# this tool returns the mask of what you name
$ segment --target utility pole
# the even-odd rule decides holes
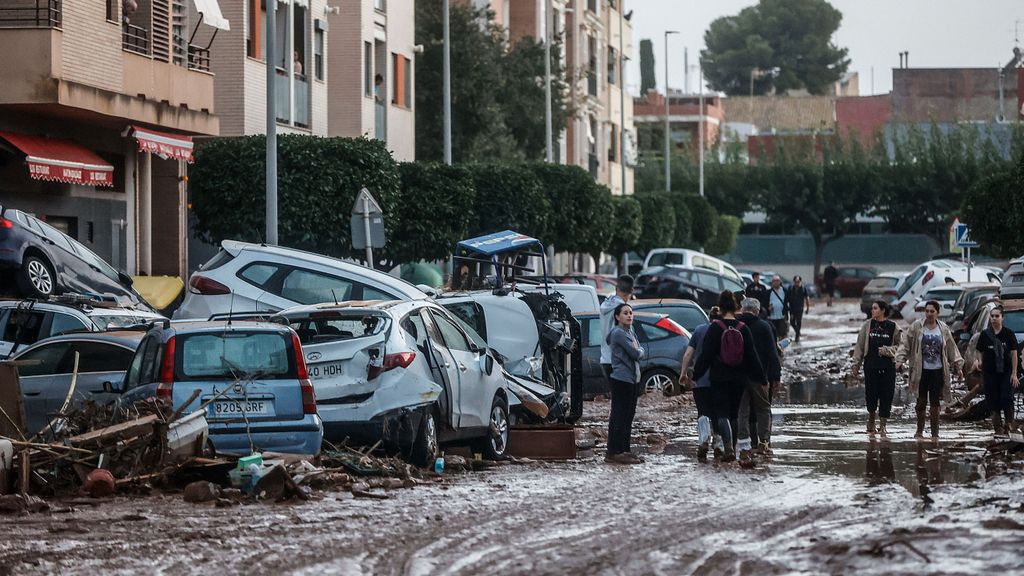
[[[670,134],[670,109],[669,96],[668,75],[669,71],[668,44],[668,38],[670,34],[677,34],[679,31],[667,30],[664,33],[665,84],[665,106],[664,129],[664,170],[665,192],[670,192],[671,188],[671,157]]]
[[[450,34],[449,4],[451,0],[443,0],[443,150],[444,162],[448,165],[452,165],[451,105]]]
[[[551,14],[551,0],[544,0],[544,33],[545,37],[544,41],[545,75],[545,131],[546,153],[546,161],[551,164],[554,160],[553,147],[552,108],[551,79],[551,48],[552,35],[550,29],[552,21]]]
[[[704,146],[705,133],[704,118],[705,111],[704,88],[703,83],[702,60],[698,67],[699,73],[698,78],[700,95],[699,98],[699,158],[699,195],[704,198],[704,166],[705,144]]]
[[[627,192],[626,160],[625,147],[625,93],[626,93],[624,68],[625,64],[624,49],[624,17],[621,2],[618,7],[619,15],[619,45],[620,109],[620,144],[619,148],[620,158],[621,186],[621,194],[626,196]]]
[[[273,245],[278,244],[277,165],[276,110],[275,85],[276,79],[275,51],[276,31],[276,8],[277,0],[269,0],[267,4],[267,20],[265,45],[266,49],[267,89],[266,100],[266,176],[266,206],[265,211],[266,243]]]

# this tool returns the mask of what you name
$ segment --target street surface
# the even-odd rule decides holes
[[[74,512],[5,517],[5,543],[0,549],[0,573],[133,574],[145,573],[296,574],[768,574],[1021,573],[1024,536],[1024,481],[1012,472],[989,479],[981,458],[991,434],[979,425],[943,423],[941,443],[918,445],[913,439],[913,408],[904,408],[899,393],[887,441],[868,441],[862,388],[843,384],[850,351],[861,317],[855,301],[829,308],[816,303],[807,319],[803,342],[793,347],[785,362],[789,397],[776,400],[772,461],[749,471],[732,465],[699,464],[695,458],[695,415],[690,396],[642,398],[634,433],[634,445],[647,447],[646,464],[630,467],[603,464],[603,441],[595,455],[575,462],[501,466],[486,472],[447,475],[445,482],[391,492],[388,500],[353,500],[348,493],[327,493],[322,500],[299,504],[262,504],[225,508],[183,503],[181,494],[120,498],[95,508],[77,507]],[[608,401],[589,402],[583,425],[600,437],[605,426]]]

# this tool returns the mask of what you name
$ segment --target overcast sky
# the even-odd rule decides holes
[[[910,67],[993,67],[1004,65],[1012,56],[1016,26],[1024,43],[1024,0],[831,0],[831,4],[843,13],[843,21],[833,40],[840,46],[849,48],[850,70],[859,72],[861,94],[886,93],[891,89],[891,69],[899,65],[899,52],[908,50]],[[659,90],[664,87],[664,30],[676,30],[681,33],[669,37],[669,87],[682,90],[684,83],[683,49],[688,46],[692,70],[690,80],[691,91],[697,87],[696,60],[703,43],[703,35],[711,22],[718,17],[736,14],[744,7],[756,4],[756,0],[629,0],[626,11],[633,10],[634,37],[636,60],[628,65],[628,86],[633,93],[639,92],[639,40],[647,37],[653,41]],[[872,90],[872,67],[875,85]]]

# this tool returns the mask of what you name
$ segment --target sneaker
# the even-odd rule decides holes
[[[611,455],[606,455],[604,462],[610,464],[626,464],[622,457],[622,454],[613,454]]]
[[[635,454],[631,453],[623,453],[622,455],[627,462],[625,463],[632,464],[640,464],[645,463],[645,460],[641,457]]]
[[[705,443],[704,445],[699,445],[697,451],[697,457],[698,461],[703,463],[707,462],[708,447]]]
[[[752,450],[740,450],[739,457],[739,463],[740,467],[745,468],[753,468],[756,464]]]

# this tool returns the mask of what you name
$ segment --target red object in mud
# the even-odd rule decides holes
[[[95,469],[88,474],[85,482],[82,487],[81,492],[95,498],[107,497],[113,495],[115,490],[115,481],[114,477],[110,471],[105,469]]]

